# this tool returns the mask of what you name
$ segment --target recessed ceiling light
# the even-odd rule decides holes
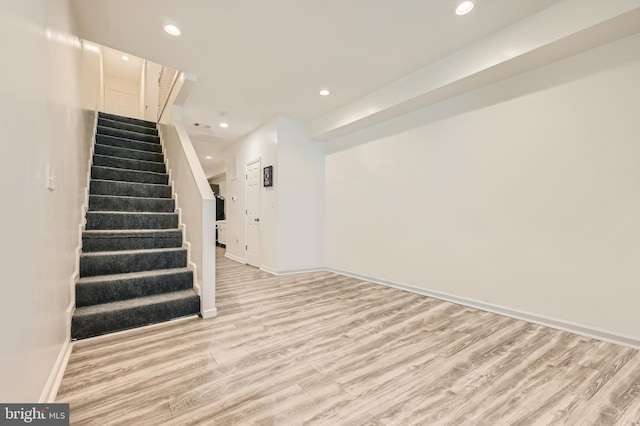
[[[181,33],[180,29],[176,26],[172,24],[168,24],[164,26],[164,31],[169,34],[173,36],[177,36],[181,35]]]
[[[322,96],[328,96],[330,93],[330,91],[326,89],[323,89],[319,91],[319,94]]]
[[[124,61],[129,61],[129,57],[125,55],[123,55],[122,58]]]
[[[465,15],[469,13],[474,9],[475,5],[474,1],[469,0],[465,0],[457,4],[456,8],[455,9],[455,14],[459,16]]]
[[[230,125],[226,122],[220,122],[219,126],[222,128],[228,128],[229,126]]]
[[[206,156],[206,159],[212,159],[212,156]]]

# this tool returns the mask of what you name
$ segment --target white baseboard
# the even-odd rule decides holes
[[[227,252],[226,254],[225,252],[225,257],[227,258],[243,264],[246,264],[246,261],[242,258],[231,254]]]
[[[217,308],[213,308],[205,311],[200,312],[203,319],[207,319],[209,318],[216,317],[218,313],[217,312]]]
[[[76,308],[75,303],[75,294],[74,294],[66,311],[66,339],[71,342],[71,334],[72,320],[75,309]],[[74,291],[75,289],[75,283],[78,278],[75,274],[73,280],[74,284]]]
[[[39,403],[54,403],[61,383],[73,348],[73,343],[67,338],[61,348],[55,363],[39,399]]]
[[[194,280],[193,289],[195,292],[199,297],[203,297],[202,294],[202,284]],[[193,272],[195,276],[195,271],[193,271]]]
[[[261,265],[259,268],[260,270],[276,276],[292,275],[306,273],[327,271],[327,269],[323,267],[306,269],[278,271],[277,269],[266,265]],[[245,260],[239,257],[229,253],[225,253],[225,257],[243,264],[248,264]]]
[[[318,272],[328,271],[324,268],[312,268],[308,269],[290,270],[279,271],[274,268],[263,266],[261,266],[260,269],[265,272],[278,276],[294,275],[299,274]]]
[[[583,336],[640,350],[640,338],[573,322],[501,306],[431,290],[419,288],[409,285],[385,280],[326,267],[326,271],[374,283],[446,301],[513,318],[569,332]]]
[[[262,266],[259,267],[260,270],[276,276],[279,275],[277,270],[274,268],[267,266],[262,265]]]

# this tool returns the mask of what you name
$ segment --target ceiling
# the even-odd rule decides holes
[[[196,74],[199,81],[184,106],[184,116],[188,124],[201,123],[196,135],[198,152],[208,146],[216,152],[278,114],[306,122],[352,101],[424,67],[479,39],[555,4],[561,0],[478,0],[476,10],[462,18],[452,14],[456,0],[180,0],[72,0],[81,37],[171,67]],[[162,28],[165,23],[175,23],[183,32],[177,39],[165,34]],[[227,129],[219,128],[220,113],[229,124]],[[332,94],[323,98],[318,93],[321,88],[328,88]]]

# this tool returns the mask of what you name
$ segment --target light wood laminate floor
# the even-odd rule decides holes
[[[121,425],[447,425],[640,425],[640,352],[631,349],[326,272],[277,277],[221,257],[218,252],[217,301],[219,316],[208,320],[192,319],[75,344],[57,399],[71,404],[71,424]]]

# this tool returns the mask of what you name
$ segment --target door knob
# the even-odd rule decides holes
[[[255,218],[254,220],[255,222],[259,222],[261,220],[259,218]]]

